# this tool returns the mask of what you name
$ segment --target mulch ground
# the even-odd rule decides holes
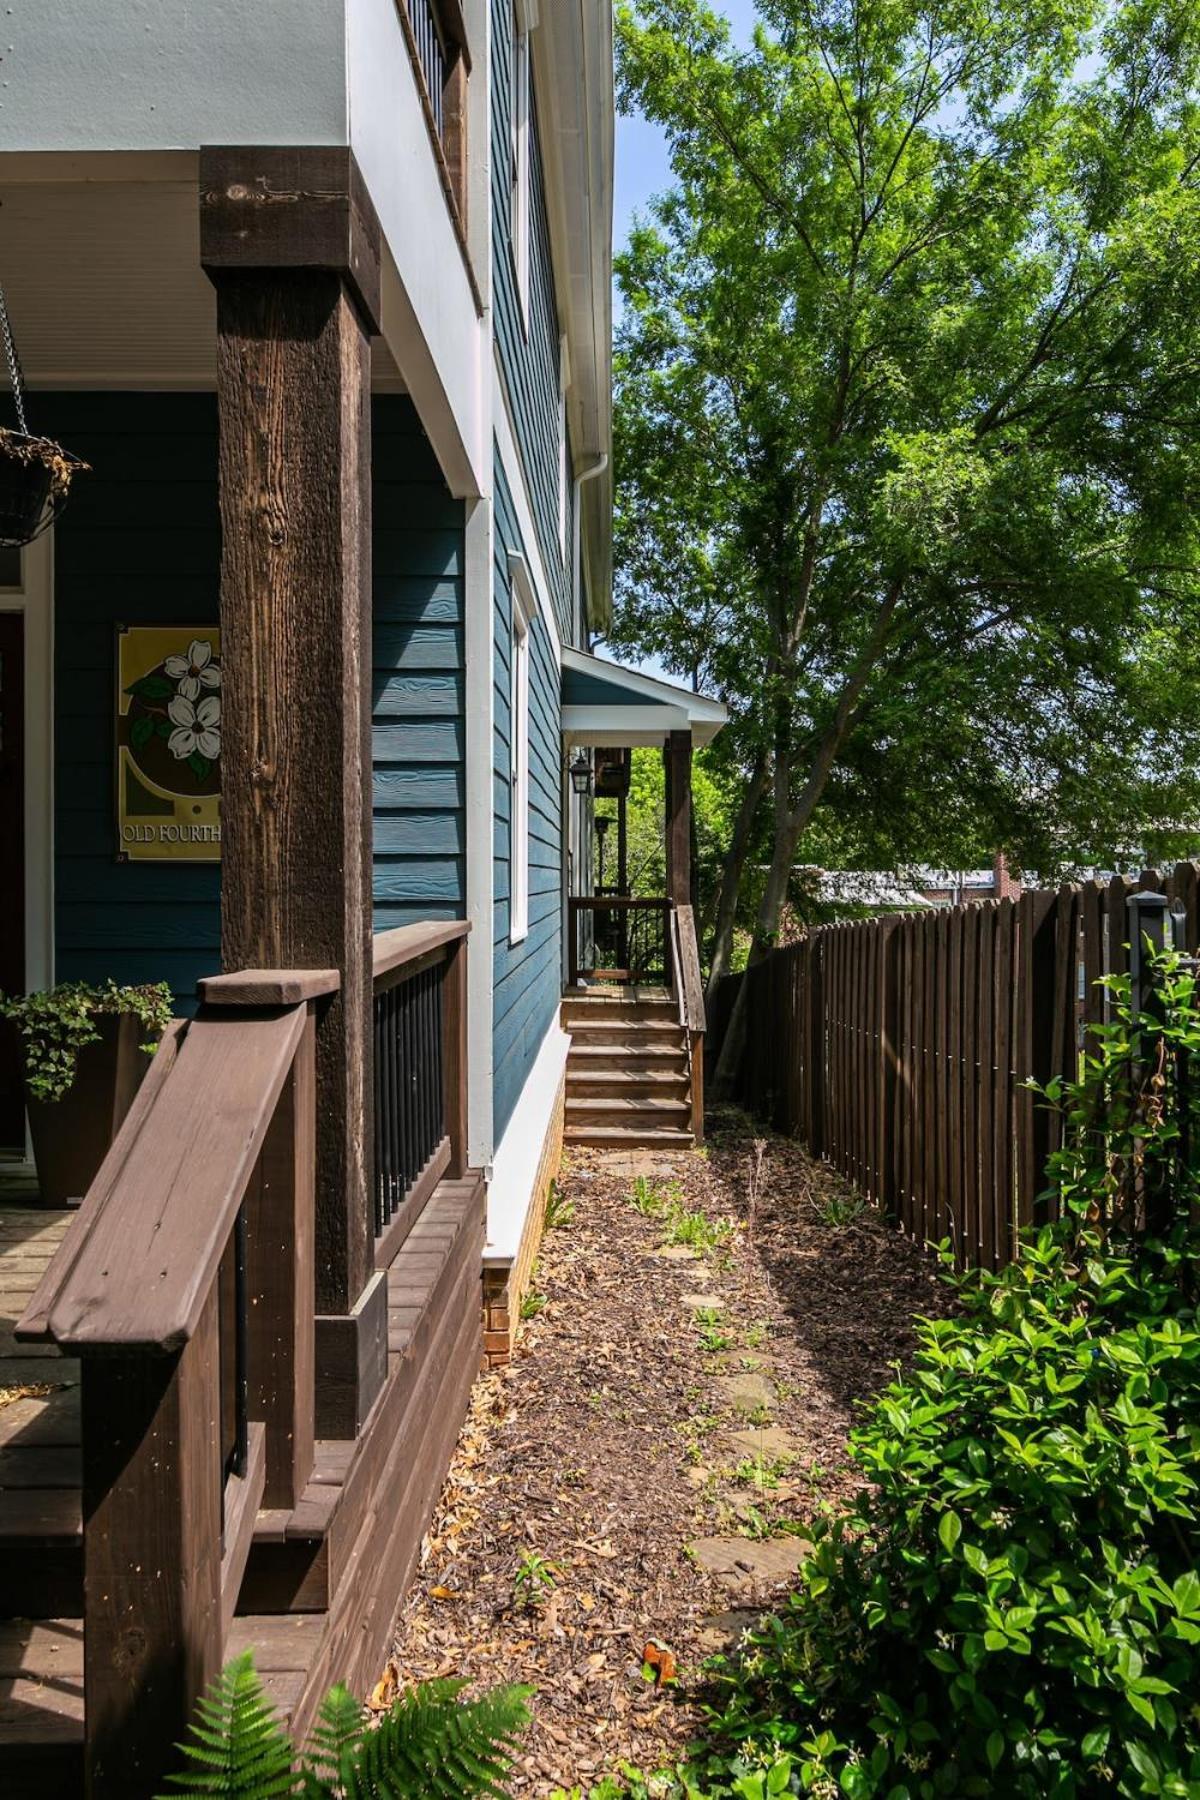
[[[389,1682],[452,1674],[483,1686],[517,1680],[536,1687],[535,1722],[510,1786],[515,1796],[589,1785],[622,1760],[650,1770],[672,1759],[696,1732],[694,1694],[701,1665],[753,1610],[780,1598],[815,1506],[845,1497],[856,1484],[844,1447],[857,1404],[884,1383],[913,1346],[913,1316],[945,1308],[927,1259],[867,1210],[845,1221],[855,1205],[841,1181],[781,1138],[758,1139],[737,1119],[711,1136],[708,1154],[622,1156],[578,1152],[563,1167],[558,1225],[547,1231],[535,1285],[544,1305],[526,1324],[512,1365],[481,1379],[398,1631]],[[721,1235],[701,1253],[664,1242],[679,1211],[702,1213]],[[677,1663],[679,1682],[665,1687],[643,1677],[647,1645],[653,1663]],[[639,1172],[647,1212],[630,1200]],[[732,1547],[723,1575],[712,1545]]]

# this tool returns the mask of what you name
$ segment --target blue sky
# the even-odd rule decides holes
[[[619,249],[625,241],[634,215],[656,194],[670,186],[671,175],[665,138],[657,126],[641,116],[627,117],[618,115],[616,126],[614,215],[613,236],[614,248]],[[754,0],[726,0],[718,7],[731,22],[738,42],[748,41],[755,17]],[[639,665],[646,674],[673,680],[655,659],[648,659]],[[608,653],[602,644],[594,647],[602,657]]]
[[[616,128],[614,221],[614,247],[619,249],[626,239],[633,214],[655,195],[670,184],[670,170],[665,142],[659,128],[640,116],[630,118],[618,116]],[[724,0],[715,8],[732,22],[736,41],[748,42],[755,17],[754,0]]]

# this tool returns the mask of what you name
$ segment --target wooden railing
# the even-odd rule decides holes
[[[637,898],[617,896],[575,896],[568,900],[568,980],[573,987],[582,977],[618,983],[670,986],[672,977],[670,902],[664,898]]]
[[[340,986],[337,971],[250,971],[203,982],[199,1016],[168,1031],[119,1134],[18,1327],[20,1337],[52,1341],[81,1362],[86,1791],[97,1800],[159,1791],[196,1697],[219,1668],[259,1508],[292,1508],[312,1470],[314,1429],[315,1006]]]
[[[466,32],[459,0],[397,0],[398,10],[440,174],[457,226],[465,233],[467,214],[467,85],[471,62]]]
[[[687,1033],[689,1064],[689,1087],[691,1103],[691,1126],[695,1142],[701,1143],[704,1133],[704,1037],[706,1030],[706,1014],[703,985],[693,909],[690,905],[677,904],[671,906],[670,923],[676,995],[681,1025]]]
[[[466,941],[469,925],[464,920],[414,924],[377,934],[374,939],[374,1118],[375,1140],[374,1222],[377,1267],[387,1267],[441,1179],[462,1177],[466,1169]]]

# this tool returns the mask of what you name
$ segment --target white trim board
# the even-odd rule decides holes
[[[528,491],[523,463],[518,450],[504,381],[498,362],[498,347],[493,362],[493,429],[501,463],[506,473],[528,570],[540,613],[549,635],[556,663],[561,668],[563,657],[563,647],[554,610],[552,596]]]
[[[22,551],[22,589],[0,592],[0,611],[22,613],[24,620],[24,705],[25,835],[25,977],[27,991],[51,987],[54,979],[54,773],[53,534],[49,530]]]
[[[533,1196],[533,1190],[565,1068],[571,1040],[561,1026],[557,1008],[496,1151],[487,1197],[487,1235],[483,1259],[485,1266],[512,1263],[518,1253]]]
[[[494,599],[493,595],[494,513],[490,497],[468,504],[465,531],[465,656],[466,906],[471,928],[467,944],[468,1020],[468,1142],[470,1166],[486,1169],[492,1157],[494,1050],[493,1040],[494,828],[493,764],[494,760]]]

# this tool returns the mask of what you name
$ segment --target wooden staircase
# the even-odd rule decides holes
[[[694,1142],[692,1126],[692,1072],[688,1032],[680,1020],[677,1001],[664,989],[598,987],[569,993],[562,1002],[562,1023],[572,1039],[567,1065],[565,1139],[568,1144],[613,1148],[691,1148]]]

